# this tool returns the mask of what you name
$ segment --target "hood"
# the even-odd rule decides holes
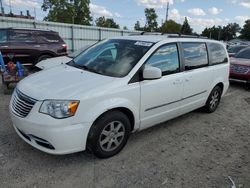
[[[59,56],[61,57],[56,57],[47,59],[40,62],[36,64],[36,68],[37,67],[43,70],[51,68],[57,66],[61,64],[65,64],[72,60],[73,59],[67,56]]]
[[[231,64],[238,65],[249,66],[250,68],[250,59],[236,58],[231,58],[230,61]]]
[[[59,66],[38,72],[31,75],[25,78],[18,83],[17,88],[23,93],[33,98],[38,100],[53,99],[78,99],[84,93],[90,92],[92,89],[96,89],[100,86],[105,87],[106,84],[110,84],[116,78],[109,77],[86,71],[73,67],[66,65],[59,65]]]

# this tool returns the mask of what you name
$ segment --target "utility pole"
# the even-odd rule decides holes
[[[3,7],[2,0],[0,0],[1,12],[2,16],[4,13],[4,8]]]
[[[169,2],[167,4],[166,15],[165,24],[168,20],[169,8]]]
[[[11,0],[9,0],[9,2],[10,14],[12,14],[12,9]]]

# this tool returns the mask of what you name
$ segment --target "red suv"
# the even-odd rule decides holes
[[[231,58],[230,76],[230,80],[235,81],[243,82],[248,84],[249,87],[250,83],[250,47],[249,47],[242,50],[238,53],[236,54],[235,58]]]
[[[19,61],[23,64],[25,63],[34,65],[38,62],[48,58],[67,55],[67,46],[57,32],[47,30],[33,29],[6,28],[2,28],[0,31],[0,50],[3,55],[6,64],[11,58],[14,62]]]

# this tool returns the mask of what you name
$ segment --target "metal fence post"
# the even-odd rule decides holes
[[[103,40],[102,39],[102,32],[101,34],[102,31],[99,27],[98,31],[99,29],[99,41]]]
[[[72,25],[71,28],[72,38],[71,36],[72,44],[72,51],[73,53],[75,49],[74,46],[74,25]]]
[[[34,29],[36,29],[36,21],[33,22]]]

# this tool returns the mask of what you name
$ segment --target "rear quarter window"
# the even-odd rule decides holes
[[[57,43],[62,42],[62,40],[58,34],[56,33],[49,33],[49,32],[47,33],[43,32],[45,33],[40,32],[42,33],[38,33],[39,39],[40,39],[39,41],[47,43]]]
[[[222,45],[223,44],[215,43],[208,43],[208,47],[210,52],[211,60],[211,65],[214,65],[223,63],[227,63],[228,61],[227,53],[225,49]]]

